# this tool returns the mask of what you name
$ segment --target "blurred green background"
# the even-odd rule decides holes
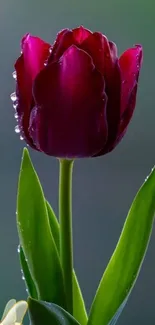
[[[126,136],[114,152],[104,157],[92,159],[76,161],[74,171],[73,198],[73,213],[75,266],[86,302],[87,308],[89,308],[100,278],[116,244],[128,210],[136,192],[155,163],[155,38],[154,34],[155,28],[155,0],[102,0],[91,1],[57,0],[0,0],[0,105],[1,109],[0,122],[0,208],[1,213],[0,222],[0,306],[1,313],[6,302],[13,297],[20,299],[26,298],[25,287],[21,277],[17,251],[18,240],[15,221],[17,181],[22,151],[24,144],[14,132],[15,122],[14,113],[10,99],[10,93],[14,91],[15,84],[12,78],[13,65],[20,52],[20,40],[23,34],[30,32],[41,37],[52,44],[58,31],[63,28],[68,27],[72,28],[81,24],[95,31],[101,31],[117,44],[120,53],[135,43],[141,43],[144,48],[144,62],[140,78],[136,110]],[[118,323],[122,325],[137,324],[155,324],[155,231],[154,231],[147,255],[141,273],[127,305]],[[47,197],[57,213],[58,162],[54,159],[37,152],[31,152],[31,156],[38,172]]]

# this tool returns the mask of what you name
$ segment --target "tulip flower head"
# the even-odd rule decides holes
[[[26,301],[20,301],[16,303],[16,300],[13,299],[9,301],[6,306],[3,315],[2,320],[0,323],[2,325],[22,325],[22,323],[23,319],[28,307],[28,305]]]
[[[142,60],[142,48],[140,44],[128,49],[118,58],[117,47],[113,42],[109,41],[107,37],[99,32],[93,32],[81,26],[72,30],[65,29],[58,33],[56,40],[53,45],[47,43],[37,37],[27,34],[23,38],[21,44],[22,53],[15,63],[15,71],[13,75],[16,80],[16,92],[11,95],[16,112],[14,113],[18,123],[15,131],[33,148],[52,156],[63,158],[90,157],[103,155],[111,151],[120,141],[126,132],[129,123],[135,109],[138,81]]]

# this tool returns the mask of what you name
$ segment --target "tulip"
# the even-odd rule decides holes
[[[15,113],[18,123],[15,131],[33,148],[49,155],[61,158],[71,158],[90,157],[103,155],[111,151],[120,141],[125,134],[135,108],[138,79],[142,61],[142,48],[140,44],[128,49],[118,58],[116,45],[112,42],[108,41],[107,37],[99,32],[92,32],[81,26],[72,30],[65,29],[58,33],[55,43],[52,46],[39,38],[28,34],[23,37],[21,44],[22,53],[15,63],[15,71],[13,75],[16,80],[16,92],[11,95],[16,112]]]

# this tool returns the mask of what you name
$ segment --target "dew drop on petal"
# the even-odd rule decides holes
[[[49,48],[49,53],[52,53],[52,47]]]
[[[14,80],[15,79],[16,81],[17,77],[17,74],[15,70],[12,74]]]
[[[20,136],[20,140],[24,140],[24,138],[21,134]]]
[[[13,107],[15,110],[16,111],[18,105],[16,101],[13,105]]]
[[[18,119],[18,113],[16,111],[14,115],[15,119]]]
[[[14,91],[10,96],[11,99],[14,103],[16,101],[17,97],[16,98],[16,93]]]
[[[18,245],[17,252],[20,253],[20,245]]]
[[[18,125],[15,127],[15,133],[20,133],[20,129]]]

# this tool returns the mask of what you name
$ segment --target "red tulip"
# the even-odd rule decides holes
[[[116,46],[113,42],[108,41],[107,37],[98,32],[93,33],[82,26],[73,30],[65,29],[58,33],[55,43],[52,46],[39,38],[28,34],[23,38],[21,43],[22,53],[15,64],[16,76],[16,93],[11,95],[16,109],[16,117],[18,117],[18,125],[16,129],[30,146],[37,150],[42,151],[49,155],[62,158],[89,157],[103,155],[112,150],[118,143],[124,135],[135,108],[138,80],[142,59],[142,47],[138,45],[127,50],[118,59]]]

